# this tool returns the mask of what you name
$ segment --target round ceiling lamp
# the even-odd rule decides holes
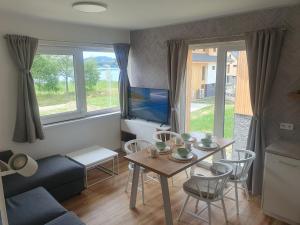
[[[72,4],[72,7],[76,10],[81,12],[92,13],[96,13],[103,12],[107,10],[107,5],[103,3],[95,2],[87,2],[81,1],[83,2],[76,2]]]

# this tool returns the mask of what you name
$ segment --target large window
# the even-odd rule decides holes
[[[35,88],[41,117],[44,124],[67,120],[98,114],[106,113],[119,110],[118,78],[119,74],[119,70],[114,53],[112,48],[103,48],[99,47],[95,48],[59,47],[40,46],[34,60],[32,68],[32,73],[35,84]]]

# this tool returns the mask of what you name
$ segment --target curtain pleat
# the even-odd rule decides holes
[[[179,118],[178,111],[180,99],[180,94],[185,77],[188,52],[188,47],[187,43],[183,40],[167,40],[168,50],[168,56],[167,60],[168,70],[169,94],[171,111],[170,118],[171,130],[175,132],[179,132]]]
[[[44,139],[43,131],[40,119],[38,104],[35,91],[33,78],[31,72],[30,72],[35,54],[37,49],[38,44],[38,40],[35,38],[25,36],[15,35],[6,35],[7,44],[8,44],[9,51],[19,71],[18,82],[18,88],[17,109],[16,120],[14,132],[13,137],[13,141],[22,143],[27,142],[31,143],[36,141],[36,139]]]
[[[252,194],[257,195],[261,194],[262,189],[264,162],[265,146],[264,122],[266,117],[265,112],[266,107],[269,100],[270,94],[275,76],[276,78],[277,69],[280,58],[281,49],[285,32],[281,29],[269,29],[267,30],[262,30],[249,33],[246,34],[246,47],[249,71],[249,78],[250,96],[253,115],[250,126],[247,144],[247,148],[255,152],[256,154],[256,159],[254,162],[248,178],[248,184],[249,188],[252,192]]]
[[[120,69],[119,80],[119,96],[120,104],[121,118],[127,118],[128,116],[128,89],[130,86],[129,82],[127,69],[128,63],[128,57],[130,48],[130,44],[114,44],[114,50],[119,68]]]

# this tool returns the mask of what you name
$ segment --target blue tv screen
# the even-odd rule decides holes
[[[166,124],[168,124],[169,116],[169,94],[168,90],[162,89],[153,89],[147,88],[129,87],[129,116],[132,118],[139,118],[150,121]]]

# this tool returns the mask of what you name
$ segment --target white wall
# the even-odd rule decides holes
[[[0,12],[0,107],[0,150],[8,149],[12,149],[18,152],[24,152],[29,154],[36,158],[59,153],[63,154],[80,148],[95,144],[114,149],[120,148],[120,116],[116,114],[108,116],[69,122],[53,126],[49,126],[44,129],[46,139],[32,144],[22,144],[11,142],[12,138],[15,121],[17,89],[17,78],[18,74],[9,54],[5,40],[2,36],[9,33],[27,35],[46,40],[92,43],[105,43],[109,44],[118,42],[129,43],[129,31],[105,28],[93,27],[37,19],[15,15],[4,12]]]

